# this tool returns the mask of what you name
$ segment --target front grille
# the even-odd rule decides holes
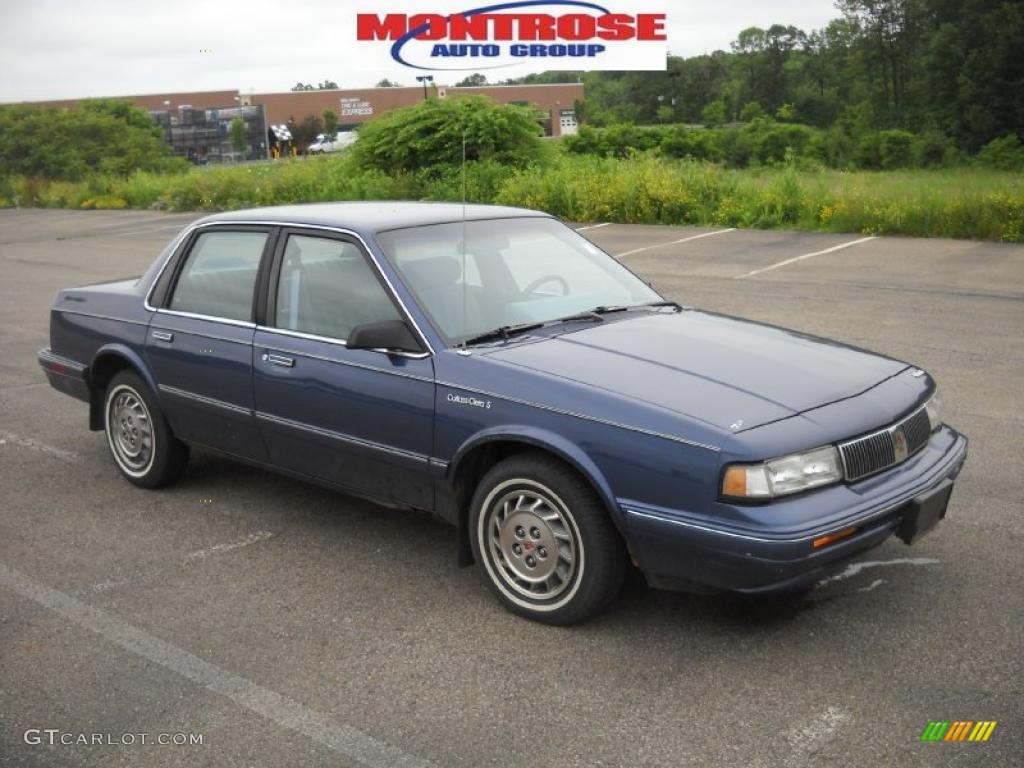
[[[923,407],[900,424],[908,445],[908,456],[913,454],[926,445],[931,435],[931,425],[926,411]]]
[[[926,445],[931,435],[931,428],[926,409],[923,407],[894,425],[866,436],[838,445],[843,462],[845,478],[849,482],[859,480],[903,462]]]

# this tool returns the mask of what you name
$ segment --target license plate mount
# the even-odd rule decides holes
[[[937,487],[914,499],[905,513],[902,521],[895,534],[908,545],[914,544],[932,530],[945,517],[949,501],[954,485],[952,480],[947,479]]]

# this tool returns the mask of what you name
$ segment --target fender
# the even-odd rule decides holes
[[[115,357],[123,360],[141,376],[159,402],[159,390],[155,380],[148,366],[137,352],[123,343],[109,343],[100,347],[93,356],[88,368],[90,389],[93,389],[92,374],[99,359],[107,357]],[[103,429],[103,415],[102,394],[93,391],[90,403],[89,427],[94,431]]]
[[[604,504],[617,528],[621,531],[623,527],[622,514],[609,484],[603,474],[585,451],[576,444],[556,433],[545,429],[526,425],[503,425],[483,430],[473,435],[461,445],[450,462],[445,475],[447,481],[451,484],[462,461],[472,450],[488,443],[506,441],[511,441],[530,444],[550,452],[577,469],[592,485]]]

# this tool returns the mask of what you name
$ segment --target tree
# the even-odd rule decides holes
[[[989,141],[981,150],[977,157],[977,161],[982,165],[1009,171],[1024,171],[1024,147],[1017,135],[1009,135]]]
[[[723,124],[727,121],[726,106],[724,101],[720,100],[716,100],[707,105],[702,111],[701,118],[704,124],[710,127],[718,126]]]
[[[797,117],[795,107],[789,103],[783,103],[776,111],[776,118],[782,122],[795,122]]]
[[[337,83],[329,79],[327,79],[315,86],[300,81],[290,90],[296,92],[303,91],[326,90],[335,90],[339,87]]]
[[[413,106],[390,111],[365,124],[360,130],[360,139],[351,150],[358,165],[391,173],[457,166],[462,163],[464,140],[466,158],[470,161],[492,161],[521,167],[540,157],[545,149],[535,111],[525,107],[496,104],[484,95],[422,101]]]
[[[673,107],[667,105],[663,105],[658,107],[656,112],[659,122],[666,123],[671,121],[674,116],[674,111]]]
[[[859,65],[881,84],[881,91],[873,91],[873,102],[880,115],[896,122],[904,115],[904,110],[909,106],[908,91],[917,50],[925,21],[924,4],[930,0],[838,0],[837,6],[846,18],[859,31],[856,48]]]
[[[701,123],[704,110],[711,106],[711,118],[722,117],[716,102],[724,103],[726,117],[757,117],[744,107],[757,101],[765,115],[776,116],[781,108],[784,120],[797,120],[828,130],[838,151],[821,151],[829,157],[850,157],[865,136],[885,130],[907,130],[929,135],[930,158],[960,149],[974,153],[991,140],[1008,135],[1024,136],[1024,57],[1020,51],[1024,33],[1024,2],[1020,0],[838,0],[840,16],[818,30],[808,32],[783,24],[742,29],[729,50],[684,59],[670,55],[666,72],[550,72],[528,75],[508,83],[585,82],[588,105],[587,123],[597,127],[626,122],[641,124],[659,121],[657,95],[676,98],[675,120]],[[944,147],[937,134],[953,139],[956,147]]]
[[[745,122],[750,122],[765,115],[764,109],[758,101],[748,101],[740,111],[739,116],[739,120]]]
[[[325,135],[332,140],[335,138],[338,128],[338,116],[333,110],[328,108],[323,111],[322,116],[322,121]]]
[[[314,115],[308,115],[300,124],[290,123],[289,128],[291,134],[299,151],[304,151],[320,134],[324,132],[324,126],[321,118]]]
[[[174,156],[164,137],[164,131],[147,111],[135,106],[128,100],[99,99],[83,101],[72,110],[28,105],[0,106],[0,177],[11,175],[36,176],[49,179],[77,180],[94,173],[125,177],[137,169],[159,172],[187,169],[187,162]]]
[[[577,99],[574,102],[573,108],[577,123],[581,125],[587,122],[588,117],[586,101]]]
[[[398,82],[392,81],[387,78],[384,78],[377,82],[375,87],[379,88],[402,87]]]
[[[455,87],[478,87],[485,86],[487,82],[486,76],[480,73],[475,73],[468,76],[461,81],[456,83]]]
[[[249,147],[248,130],[245,121],[240,117],[234,117],[229,124],[229,139],[234,152],[240,154],[244,153]]]
[[[965,148],[973,152],[991,140],[1011,134],[1024,137],[1024,58],[1021,54],[1021,42],[1024,38],[1024,6],[1019,2],[1001,2],[997,0],[969,0],[961,3],[945,3],[935,12],[935,21],[939,27],[924,54],[922,89],[931,96],[929,103],[941,126],[951,132]]]

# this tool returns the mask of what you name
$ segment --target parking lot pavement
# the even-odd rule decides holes
[[[1024,378],[1024,247],[1000,244],[793,233],[608,225],[583,231],[667,295],[686,304],[829,336],[915,362],[938,376],[949,420],[973,440],[948,516],[936,533],[911,549],[892,540],[820,587],[806,600],[757,601],[667,594],[632,582],[607,614],[578,629],[555,629],[522,621],[499,608],[473,572],[455,567],[453,531],[416,513],[389,510],[207,455],[195,455],[183,482],[163,492],[144,492],[118,478],[100,434],[87,432],[84,406],[49,389],[35,363],[35,351],[47,343],[48,307],[57,288],[140,273],[190,217],[145,212],[0,211],[0,603],[0,766],[253,765],[619,766],[1020,765],[1024,747],[1024,555],[1021,382]],[[23,733],[32,727],[76,734],[202,733],[202,746],[26,745]],[[920,743],[931,720],[998,720],[987,743]]]

